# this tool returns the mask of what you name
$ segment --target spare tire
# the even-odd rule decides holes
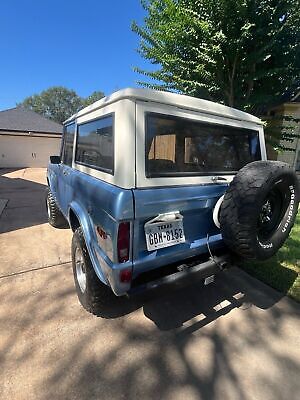
[[[297,176],[291,167],[286,163],[275,161],[255,161],[245,166],[237,173],[225,194],[220,211],[220,227],[223,238],[227,246],[235,253],[247,259],[264,260],[274,255],[283,244],[288,236],[295,220],[298,209],[300,189]]]

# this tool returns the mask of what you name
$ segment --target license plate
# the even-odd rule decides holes
[[[185,238],[183,224],[182,219],[179,220],[162,222],[149,223],[145,225],[145,232],[147,247],[148,251],[151,251],[175,245],[181,243],[185,242]]]

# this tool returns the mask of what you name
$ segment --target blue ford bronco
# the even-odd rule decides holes
[[[76,289],[80,302],[91,313],[113,292],[117,296],[128,295],[170,285],[180,286],[190,281],[210,282],[215,274],[229,266],[232,255],[247,259],[265,259],[271,257],[285,241],[293,225],[298,210],[299,186],[295,173],[286,163],[267,161],[262,121],[252,115],[215,103],[178,94],[153,91],[148,89],[124,89],[104,98],[78,112],[65,122],[60,155],[50,157],[47,175],[48,187],[46,203],[49,223],[56,228],[68,226],[73,230],[72,251],[72,262]]]

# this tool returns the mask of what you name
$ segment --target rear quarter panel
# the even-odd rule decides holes
[[[92,263],[98,276],[102,281],[107,282],[107,272],[109,268],[113,269],[119,265],[116,258],[117,253],[116,242],[118,227],[119,223],[123,221],[132,221],[134,216],[132,192],[131,190],[122,189],[76,170],[72,170],[71,185],[73,191],[72,198],[69,209],[69,216],[71,211],[75,213],[78,218],[83,229],[86,242],[91,258]],[[108,236],[107,240],[111,240],[111,245],[106,249],[98,244],[96,229],[97,225],[105,231]],[[129,258],[128,265],[132,266],[132,257]],[[111,251],[106,250],[110,247]]]

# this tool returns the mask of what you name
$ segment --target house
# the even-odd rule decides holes
[[[32,111],[17,107],[0,112],[0,168],[35,167],[46,167],[48,163],[50,155],[55,155],[59,154],[60,144],[62,132],[62,125],[48,119]]]
[[[282,121],[282,127],[287,126],[292,127],[296,136],[293,141],[289,141],[281,140],[281,144],[293,150],[288,151],[284,151],[277,153],[270,151],[268,153],[269,158],[274,159],[285,162],[291,165],[300,176],[300,90],[298,92],[280,104],[270,109],[266,119],[276,119],[276,117],[292,117],[292,121]]]

